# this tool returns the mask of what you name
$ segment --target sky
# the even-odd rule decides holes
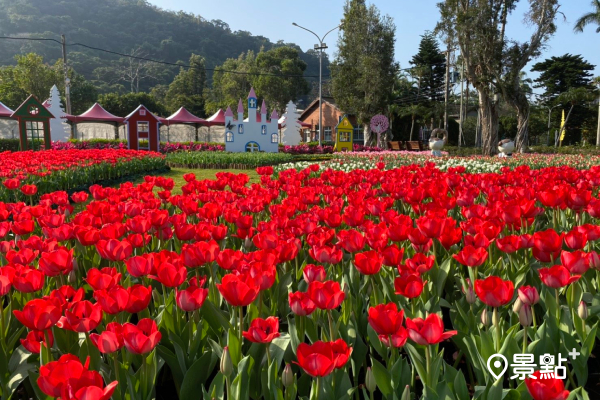
[[[296,43],[305,51],[312,48],[317,41],[313,35],[292,25],[293,22],[312,30],[320,36],[339,24],[343,16],[343,6],[346,0],[305,0],[301,1],[281,0],[228,0],[225,8],[221,2],[212,0],[149,0],[149,2],[167,10],[183,11],[199,15],[208,20],[219,19],[227,23],[233,31],[242,30],[269,38],[273,43],[279,40]],[[379,0],[367,2],[376,5],[381,12],[392,17],[396,26],[396,39],[395,56],[402,69],[410,67],[409,61],[418,50],[420,37],[426,30],[433,30],[438,20],[437,0]],[[550,57],[564,55],[565,53],[580,54],[588,61],[596,66],[594,76],[600,75],[600,34],[595,32],[595,27],[589,25],[583,33],[573,33],[573,24],[583,14],[592,10],[591,0],[562,0],[560,10],[564,15],[559,16],[556,33],[549,42],[541,57],[528,65],[525,69],[528,77],[535,79],[537,73],[530,72],[532,64]],[[527,8],[528,1],[521,0],[520,4],[511,17],[507,27],[507,35],[511,38],[520,41],[528,40],[531,32],[523,22],[523,15]],[[337,30],[326,36],[327,51],[331,60],[335,55],[337,38]],[[237,57],[239,54],[232,54],[227,57]]]

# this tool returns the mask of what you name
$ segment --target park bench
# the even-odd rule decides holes
[[[388,141],[388,149],[394,151],[399,151],[403,150],[403,143],[400,141]]]
[[[419,141],[406,141],[405,143],[407,152],[408,151],[423,151],[423,147],[421,142]]]

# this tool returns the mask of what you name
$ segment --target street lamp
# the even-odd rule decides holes
[[[321,38],[314,32],[293,22],[292,25],[307,31],[311,33],[319,39],[319,43],[314,45],[314,49],[320,51],[319,56],[319,139],[318,137],[319,146],[321,146],[321,141],[323,128],[322,113],[322,64],[323,50],[327,48],[327,45],[323,41],[328,34],[337,29],[342,25],[339,25],[334,28],[330,30]]]

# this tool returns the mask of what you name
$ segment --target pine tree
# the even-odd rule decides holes
[[[444,99],[444,87],[446,58],[440,49],[434,34],[427,31],[422,37],[419,47],[418,53],[414,55],[409,63],[414,67],[412,73],[418,77],[419,83],[419,96],[432,101],[440,101]]]
[[[193,114],[201,117],[205,117],[204,104],[204,98],[203,94],[206,83],[206,75],[204,58],[193,53],[189,60],[189,68],[185,69],[183,67],[170,85],[165,96],[165,102],[171,113],[182,107],[184,107]]]
[[[595,66],[587,61],[580,55],[573,55],[568,53],[559,57],[554,56],[541,62],[534,64],[532,68],[532,72],[540,72],[540,76],[534,81],[536,83],[535,88],[545,88],[543,96],[550,102],[570,88],[585,87],[593,90],[592,79],[592,74],[588,71],[593,71]]]

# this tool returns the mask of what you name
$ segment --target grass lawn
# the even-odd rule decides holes
[[[181,186],[185,185],[186,183],[182,176],[188,173],[195,173],[197,180],[216,179],[216,172],[230,172],[235,174],[239,174],[243,173],[248,175],[250,178],[250,183],[259,183],[260,179],[255,170],[243,170],[231,169],[227,170],[211,169],[196,169],[174,168],[169,171],[163,171],[150,173],[149,175],[161,176],[173,178],[175,182],[175,186],[171,194],[181,194]],[[143,177],[139,176],[131,180],[134,184],[138,184],[144,181]]]

